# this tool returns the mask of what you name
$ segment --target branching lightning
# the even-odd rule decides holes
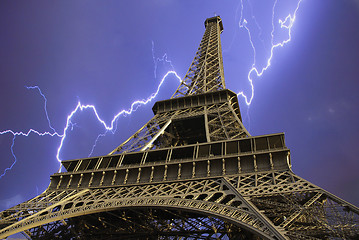
[[[11,130],[5,130],[0,132],[0,135],[8,134],[12,134],[13,136],[11,145],[10,149],[14,160],[10,167],[6,168],[2,174],[0,175],[0,179],[5,175],[7,171],[11,170],[16,163],[17,162],[17,158],[14,152],[14,150],[15,140],[17,136],[22,136],[27,137],[31,134],[35,134],[39,136],[47,136],[63,138],[65,136],[62,134],[57,133],[55,129],[52,126],[48,115],[47,108],[47,99],[38,86],[32,86],[30,87],[25,87],[28,89],[37,89],[44,100],[44,109],[48,123],[49,128],[53,130],[53,132],[40,132],[36,130],[32,129],[30,129],[26,132],[19,131],[19,132]]]
[[[73,130],[74,122],[73,124],[72,119],[77,113],[88,109],[92,111],[99,123],[104,127],[105,131],[104,133],[99,134],[95,141],[95,142],[89,155],[91,155],[100,137],[105,136],[107,132],[115,133],[117,129],[116,123],[120,116],[124,116],[129,115],[136,111],[141,105],[145,105],[153,100],[158,94],[162,85],[169,75],[173,75],[180,81],[182,80],[175,71],[171,70],[166,73],[162,78],[155,92],[145,99],[137,100],[132,103],[129,109],[125,110],[122,110],[115,115],[108,125],[99,115],[95,106],[87,104],[88,105],[81,104],[80,100],[71,113],[67,116],[67,120],[62,134],[58,133],[52,126],[47,110],[47,99],[38,86],[25,87],[30,90],[33,89],[37,89],[44,100],[44,108],[49,128],[54,132],[40,132],[36,130],[31,129],[26,132],[18,132],[11,130],[5,130],[0,133],[0,135],[9,134],[13,135],[11,147],[11,152],[13,156],[14,160],[10,167],[6,168],[0,177],[0,179],[5,175],[7,171],[11,170],[16,163],[17,162],[17,158],[14,152],[13,148],[15,144],[15,140],[17,136],[21,136],[28,137],[32,133],[33,133],[39,136],[45,136],[47,135],[53,137],[55,136],[60,138],[60,143],[57,149],[56,159],[61,163],[60,155],[62,150],[65,139],[69,130]],[[157,69],[157,63],[160,61],[164,61],[170,64],[173,69],[172,62],[168,60],[166,54],[161,58],[154,58],[154,44],[152,44],[152,51],[153,57],[155,64],[155,69]],[[61,170],[61,164],[60,167]]]
[[[270,55],[266,62],[265,66],[261,68],[258,68],[256,62],[256,49],[252,39],[252,35],[250,30],[247,26],[247,20],[243,16],[243,11],[244,7],[243,0],[241,0],[240,7],[241,5],[241,15],[239,23],[239,28],[243,28],[247,31],[249,39],[253,52],[253,62],[251,68],[248,73],[247,77],[250,84],[251,89],[251,93],[250,97],[246,96],[243,91],[239,92],[238,95],[244,97],[245,101],[248,106],[250,105],[254,97],[254,88],[253,79],[252,75],[255,74],[256,77],[261,77],[266,70],[271,66],[272,59],[274,54],[274,50],[279,47],[283,47],[286,44],[290,42],[292,38],[291,33],[294,22],[302,0],[299,0],[293,13],[294,14],[288,14],[283,20],[279,18],[278,23],[281,29],[285,28],[288,32],[288,38],[278,43],[274,43],[274,39],[275,25],[274,21],[275,17],[275,11],[278,1],[279,0],[275,0],[272,10],[272,23],[271,40]],[[260,28],[253,15],[252,18],[255,22],[256,26]]]
[[[100,118],[96,109],[95,105],[84,105],[79,102],[75,108],[68,116],[66,125],[63,131],[64,132],[63,137],[61,140],[59,148],[58,147],[56,158],[60,163],[60,155],[64,140],[65,140],[67,131],[72,124],[71,119],[78,111],[82,111],[86,109],[91,109],[96,117],[99,123],[103,125],[105,132],[98,135],[93,146],[91,151],[89,155],[91,155],[94,149],[99,138],[106,135],[106,133],[110,131],[110,132],[115,133],[117,127],[116,122],[120,116],[130,115],[138,109],[141,105],[145,105],[153,100],[158,94],[162,85],[166,79],[169,75],[173,75],[181,81],[181,79],[175,71],[168,71],[163,77],[160,82],[157,88],[156,92],[152,93],[147,99],[137,100],[133,102],[128,110],[122,110],[115,115],[111,121],[110,124],[106,124],[106,122]]]
[[[154,41],[152,41],[152,56],[154,64],[154,76],[156,80],[157,76],[157,67],[159,62],[167,63],[171,66],[171,70],[174,70],[174,66],[172,65],[172,61],[168,60],[168,57],[166,52],[162,57],[163,58],[156,58],[155,54],[154,45]]]
[[[163,58],[156,58],[155,54],[155,50],[154,43],[152,40],[152,55],[154,66],[154,76],[156,80],[157,78],[157,71],[158,63],[161,62],[169,64],[171,68],[171,71],[169,71],[164,75],[159,84],[155,93],[151,94],[146,100],[140,100],[133,102],[131,106],[129,111],[125,111],[123,110],[116,115],[114,117],[112,121],[111,122],[111,126],[109,127],[105,125],[104,125],[105,129],[105,132],[99,134],[96,139],[94,143],[88,156],[90,157],[92,155],[95,148],[100,138],[103,137],[110,131],[114,134],[116,130],[117,124],[115,124],[121,115],[128,115],[137,110],[137,108],[141,105],[145,105],[149,102],[153,100],[158,94],[161,87],[168,75],[173,74],[181,83],[181,79],[178,75],[174,70],[174,66],[172,64],[172,60],[171,62],[168,58],[167,53],[166,53],[161,57]],[[103,124],[104,124],[104,121],[103,121],[98,117],[97,119]],[[98,116],[97,111],[94,115]],[[56,158],[59,159],[59,157]]]
[[[72,120],[75,115],[83,111],[88,110],[92,111],[97,120],[103,127],[105,131],[98,135],[88,156],[92,155],[97,143],[101,137],[105,136],[108,132],[115,133],[117,129],[117,122],[120,117],[123,116],[129,115],[136,111],[140,106],[145,105],[153,100],[158,94],[162,85],[169,75],[173,75],[180,81],[182,80],[175,71],[171,61],[168,58],[166,53],[160,58],[155,58],[154,44],[152,41],[152,56],[154,64],[154,73],[155,79],[157,74],[157,67],[159,62],[163,62],[169,64],[172,68],[162,78],[155,92],[148,97],[144,99],[134,101],[127,110],[122,110],[116,114],[110,122],[106,123],[99,115],[94,105],[86,104],[82,104],[79,100],[75,107],[67,117],[65,125],[61,133],[57,132],[55,128],[52,125],[47,110],[47,99],[38,86],[31,86],[26,88],[30,90],[37,90],[44,100],[44,109],[48,123],[48,125],[51,131],[41,132],[34,129],[30,129],[26,132],[9,130],[0,131],[0,135],[11,134],[13,136],[10,150],[13,156],[14,160],[10,167],[6,168],[0,176],[0,179],[16,164],[17,160],[14,150],[15,140],[17,136],[29,137],[31,133],[40,136],[48,136],[61,138],[57,150],[56,157],[57,161],[61,162],[61,154],[64,142],[65,142],[68,132],[72,130],[75,124]],[[243,14],[244,6],[243,0],[241,0],[240,5],[241,9],[239,25],[239,29],[245,29],[248,35],[250,44],[253,51],[253,62],[247,76],[251,89],[251,96],[246,96],[243,91],[239,92],[238,95],[244,97],[246,103],[249,107],[254,97],[254,90],[253,77],[261,77],[266,70],[270,67],[275,49],[284,45],[291,41],[291,33],[298,9],[299,9],[302,0],[299,0],[293,13],[288,15],[283,19],[278,20],[279,27],[282,29],[286,29],[288,33],[287,39],[277,43],[274,42],[274,36],[276,27],[275,20],[275,12],[277,4],[279,0],[275,0],[272,9],[272,24],[270,53],[268,58],[264,67],[261,68],[256,65],[257,54],[255,45],[253,41],[251,32],[248,26],[248,21],[245,19]],[[249,0],[247,0],[251,9],[252,19],[261,32],[261,29],[252,12],[252,7],[249,2]]]

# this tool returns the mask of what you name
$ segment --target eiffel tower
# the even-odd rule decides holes
[[[134,134],[110,153],[104,156],[62,161],[65,172],[53,174],[48,188],[40,195],[0,213],[0,239],[21,232],[32,239],[239,239],[359,239],[359,208],[347,202],[294,174],[291,169],[290,151],[285,144],[283,133],[255,136],[251,136],[243,125],[237,95],[225,88],[220,37],[223,27],[221,18],[217,16],[205,20],[205,32],[190,68],[178,88],[170,99],[156,102],[153,107],[154,117]]]

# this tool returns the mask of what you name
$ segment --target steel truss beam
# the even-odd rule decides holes
[[[193,122],[192,125],[206,123],[205,128],[202,133],[207,141],[214,141],[241,138],[251,136],[242,124],[237,97],[234,93],[228,90],[222,90],[220,95],[211,92],[203,94],[197,95],[196,98],[190,97],[182,98],[183,103],[183,107],[173,107],[173,104],[178,104],[177,99],[166,103],[161,107],[169,109],[160,111],[154,107],[155,116],[127,140],[109,154],[119,153],[132,152],[148,149],[156,149],[173,146],[189,145],[189,143],[179,132],[184,130],[179,130],[175,123],[185,119],[189,119],[193,118],[202,119],[203,123],[201,121]],[[203,97],[203,105],[198,105]],[[170,140],[167,137],[172,136]]]
[[[36,197],[0,213],[0,239],[22,231],[34,239],[194,239],[359,239],[359,209],[330,193],[292,173],[289,149],[285,145],[283,133],[251,137],[243,125],[236,94],[225,88],[220,37],[223,27],[220,17],[206,19],[206,30],[189,70],[171,99],[157,102],[153,107],[154,117],[107,156],[71,160],[62,162],[67,172],[52,174],[50,185],[45,192]]]
[[[267,238],[275,237],[279,239],[283,238],[310,237],[316,238],[320,235],[330,237],[343,237],[349,239],[357,237],[359,233],[359,209],[330,194],[318,187],[300,178],[289,171],[284,172],[267,172],[252,174],[245,174],[224,178],[216,178],[187,181],[178,181],[170,183],[137,185],[123,187],[98,189],[90,189],[79,191],[75,194],[71,192],[60,201],[38,212],[26,217],[11,226],[2,230],[0,234],[8,234],[58,221],[62,219],[69,219],[74,217],[126,208],[131,208],[145,207],[149,209],[163,208],[202,213],[202,215],[225,219],[238,227],[245,229],[253,234],[266,233]]]

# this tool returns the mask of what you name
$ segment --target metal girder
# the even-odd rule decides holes
[[[206,25],[206,30],[194,59],[187,73],[182,82],[172,97],[175,98],[207,93],[225,89],[223,70],[223,64],[220,41],[220,35],[222,28],[221,18],[217,17]],[[183,118],[193,116],[204,116],[207,122],[208,117],[207,115],[209,111],[201,107],[195,107],[189,106],[185,109],[179,109],[175,111],[170,111],[163,113],[158,113],[147,123],[127,140],[109,154],[120,152],[132,152],[146,149],[149,143],[154,142],[153,138],[158,138],[158,133],[165,123],[178,118]],[[220,125],[212,126],[211,130],[213,133],[206,131],[205,135],[207,140],[215,140],[230,139],[236,137],[246,137],[251,135],[246,131],[237,114],[240,114],[238,106],[238,112],[233,112],[231,116],[226,116],[232,124],[236,125],[235,127],[231,126]],[[177,140],[168,141],[166,137],[163,137],[165,139],[157,141],[157,143],[151,146],[155,148],[167,147],[171,144],[185,144]],[[230,129],[232,136],[220,136],[214,131],[233,127]],[[219,112],[217,104],[213,104],[207,108],[212,108],[212,111]],[[233,129],[238,131],[233,134]],[[206,122],[206,129],[209,129]],[[217,116],[221,118],[221,113]],[[166,136],[172,134],[163,134]]]
[[[153,208],[165,208],[197,212],[206,216],[210,216],[223,219],[265,238],[270,239],[275,235],[265,222],[257,217],[258,214],[246,204],[244,199],[237,196],[240,196],[227,186],[222,178],[198,181],[176,182],[165,184],[160,184],[132,186],[116,188],[100,189],[88,189],[78,192],[70,197],[66,197],[57,203],[15,223],[10,226],[6,227],[0,231],[0,237],[4,237],[10,235],[15,232],[23,231],[27,229],[34,228],[64,219],[114,210],[121,208],[136,208],[140,207]]]
[[[142,151],[146,149],[156,149],[173,146],[190,144],[184,140],[184,136],[177,133],[185,131],[182,129],[176,129],[175,121],[179,122],[188,119],[198,118],[196,125],[204,125],[203,131],[204,141],[214,141],[249,137],[250,135],[243,125],[240,119],[240,113],[236,96],[228,90],[222,90],[222,95],[219,96],[214,93],[199,94],[197,100],[191,96],[180,99],[183,103],[183,108],[179,107],[177,102],[164,102],[156,103],[154,107],[156,114],[153,118],[127,140],[109,154],[127,152]],[[161,108],[168,108],[168,110],[158,110],[156,104],[161,106]],[[203,97],[204,105],[198,105]],[[215,98],[219,98],[219,100],[212,100]]]
[[[47,190],[36,197],[0,213],[0,239],[22,231],[33,239],[197,239],[359,239],[359,209],[330,193],[294,174],[291,170],[290,153],[284,142],[284,134],[275,134],[252,137],[243,125],[236,93],[225,88],[220,37],[224,27],[219,16],[205,20],[206,30],[189,70],[171,99],[157,102],[153,106],[154,117],[107,156],[62,161],[67,172],[53,174]]]
[[[222,21],[219,17],[215,17],[212,21],[206,24],[206,29],[199,47],[196,53],[193,61],[181,84],[173,95],[172,98],[180,97],[195,94],[204,93],[210,91],[217,91],[225,88],[225,84],[223,70],[223,64],[221,47],[220,36],[223,29],[222,25]]]
[[[134,209],[125,209],[88,215],[78,218],[69,219],[68,224],[83,229],[80,234],[71,236],[76,236],[82,239],[247,239],[255,239],[251,233],[242,229],[237,228],[232,224],[217,218],[212,218],[189,212],[170,209],[153,209],[138,208]]]
[[[0,238],[16,232],[34,228],[64,219],[74,218],[90,214],[97,214],[123,208],[132,209],[145,207],[149,209],[173,209],[185,211],[196,212],[202,215],[221,219],[232,223],[236,226],[246,229],[253,234],[268,238],[283,236],[283,240],[288,238],[295,239],[299,236],[315,238],[318,233],[334,237],[354,238],[359,232],[359,222],[358,209],[347,203],[337,198],[333,198],[320,188],[298,177],[289,171],[261,172],[229,176],[225,178],[213,178],[152,184],[134,185],[111,188],[97,188],[74,192],[67,191],[68,195],[59,193],[63,198],[50,206],[29,216],[24,217],[19,221],[0,231]],[[51,194],[47,194],[49,202]]]

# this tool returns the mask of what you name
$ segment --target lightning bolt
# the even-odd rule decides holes
[[[157,88],[156,92],[152,93],[147,99],[137,100],[133,102],[128,110],[122,110],[115,115],[109,124],[105,124],[107,123],[101,119],[94,105],[84,105],[79,102],[75,108],[67,117],[67,121],[66,125],[64,129],[64,133],[59,146],[57,150],[57,154],[56,157],[59,162],[61,162],[60,157],[61,150],[63,146],[64,141],[67,135],[66,134],[69,128],[72,124],[71,120],[74,115],[79,111],[84,111],[82,110],[88,109],[92,110],[98,122],[102,124],[106,132],[99,134],[95,142],[89,155],[91,155],[94,149],[99,138],[106,135],[106,133],[111,132],[113,135],[116,131],[117,127],[116,122],[120,116],[124,116],[129,115],[136,111],[140,106],[145,105],[152,101],[158,94],[162,85],[166,79],[169,75],[173,75],[180,81],[182,80],[175,71],[168,71],[162,78]]]
[[[57,149],[56,158],[59,163],[61,163],[61,159],[60,157],[64,142],[66,139],[68,131],[73,130],[75,123],[72,122],[72,119],[76,114],[85,110],[91,110],[98,121],[104,127],[104,132],[98,135],[89,155],[91,155],[93,152],[99,139],[107,134],[108,132],[115,133],[117,129],[117,125],[116,123],[120,116],[124,116],[129,115],[136,111],[140,106],[145,105],[153,100],[158,94],[163,83],[169,75],[173,75],[180,81],[182,80],[175,71],[171,61],[168,60],[167,54],[164,54],[162,58],[155,58],[154,44],[152,41],[152,54],[154,65],[154,75],[156,79],[157,66],[159,62],[169,63],[172,69],[173,70],[167,72],[162,78],[155,92],[145,99],[138,100],[134,101],[128,109],[119,111],[108,124],[100,117],[94,105],[82,104],[79,100],[76,106],[67,117],[66,123],[62,134],[58,133],[52,125],[47,110],[47,99],[38,86],[27,87],[27,89],[36,89],[44,99],[44,109],[48,123],[48,125],[52,132],[41,132],[34,129],[30,129],[26,132],[7,130],[1,131],[0,135],[8,134],[12,134],[13,138],[12,139],[11,150],[14,160],[10,167],[6,168],[0,178],[0,179],[5,175],[7,171],[11,170],[16,163],[17,159],[13,148],[15,144],[15,140],[17,136],[22,136],[27,137],[31,134],[35,134],[39,136],[43,136],[60,137],[60,143]],[[257,67],[256,59],[257,59],[256,47],[253,41],[251,32],[248,26],[247,27],[248,21],[243,16],[244,5],[243,0],[241,0],[241,15],[239,23],[239,28],[244,29],[248,34],[250,44],[253,51],[253,62],[251,68],[248,73],[247,77],[251,87],[251,94],[248,98],[243,91],[239,92],[237,96],[242,96],[249,107],[254,97],[254,92],[253,77],[256,76],[258,78],[262,76],[265,71],[269,68],[274,54],[274,50],[285,45],[292,40],[291,31],[302,0],[299,0],[293,13],[288,15],[283,19],[279,19],[278,23],[281,29],[286,29],[288,33],[288,37],[284,40],[274,44],[275,22],[274,24],[276,6],[279,0],[275,0],[272,10],[272,23],[271,40],[270,55],[266,62],[265,66],[261,68]],[[252,12],[252,19],[255,23],[257,27],[261,30],[261,29]],[[247,0],[251,8],[252,8],[248,0]]]
[[[161,58],[157,58],[155,55],[155,45],[153,40],[152,43],[152,55],[154,66],[154,76],[156,80],[157,78],[157,70],[158,64],[159,62],[168,63],[170,66],[172,70],[167,72],[161,80],[156,92],[150,95],[146,100],[142,100],[133,102],[130,108],[130,113],[124,112],[122,111],[115,115],[111,123],[111,127],[104,126],[105,128],[105,132],[99,134],[96,139],[94,143],[88,156],[90,157],[92,155],[95,148],[98,142],[101,137],[105,137],[106,135],[110,130],[113,135],[116,131],[116,127],[114,130],[113,128],[114,124],[122,114],[123,116],[131,114],[134,110],[135,112],[140,105],[145,105],[149,102],[151,101],[157,96],[162,85],[169,74],[173,74],[181,83],[181,79],[178,75],[174,70],[174,67],[171,60],[168,59],[167,53],[164,54]],[[103,121],[98,118],[99,122]],[[115,126],[117,126],[116,123]],[[97,117],[97,112],[96,115]]]
[[[27,137],[31,134],[35,134],[39,136],[49,136],[53,137],[55,136],[61,138],[63,137],[63,135],[56,132],[56,131],[52,126],[48,115],[47,108],[47,99],[38,86],[33,86],[27,87],[26,85],[26,88],[30,90],[33,89],[37,89],[44,100],[44,109],[48,123],[49,128],[53,130],[53,132],[40,132],[34,129],[30,129],[26,132],[19,131],[19,132],[11,130],[5,130],[0,132],[0,135],[8,134],[12,134],[13,136],[11,145],[10,149],[14,160],[10,167],[6,168],[2,174],[0,175],[0,179],[5,176],[6,172],[12,169],[15,164],[16,164],[17,160],[17,158],[14,152],[14,150],[15,140],[17,136],[22,136]]]
[[[11,152],[14,158],[14,162],[12,163],[10,167],[6,168],[0,177],[0,180],[4,175],[5,177],[6,172],[12,169],[12,167],[16,164],[17,160],[16,156],[14,152],[13,148],[15,144],[15,140],[17,136],[23,136],[27,137],[32,133],[33,133],[39,136],[49,136],[53,137],[56,136],[61,138],[64,136],[62,135],[61,135],[56,132],[52,133],[48,132],[40,132],[36,130],[32,129],[31,129],[26,132],[16,132],[12,130],[8,130],[2,131],[1,130],[0,135],[8,134],[12,134],[13,135],[11,147]]]
[[[172,65],[172,61],[168,60],[168,57],[166,52],[162,57],[163,58],[156,58],[155,55],[154,41],[152,41],[152,56],[154,64],[154,76],[156,80],[157,78],[157,67],[159,62],[167,63],[171,66],[171,70],[174,70],[174,66]]]
[[[274,54],[274,50],[285,45],[290,42],[292,38],[291,33],[293,25],[295,21],[297,12],[299,9],[302,0],[299,0],[293,13],[294,14],[288,14],[283,20],[279,18],[278,23],[281,29],[286,29],[288,33],[288,37],[284,40],[274,44],[275,22],[274,24],[275,15],[275,11],[278,1],[279,0],[275,0],[273,5],[272,12],[272,23],[271,40],[270,55],[266,62],[266,64],[264,67],[260,68],[257,67],[256,60],[257,59],[256,52],[255,44],[253,42],[252,35],[250,30],[247,25],[248,21],[244,18],[243,13],[244,5],[242,0],[241,1],[240,5],[241,7],[241,15],[239,23],[239,28],[246,30],[249,38],[249,41],[253,51],[253,62],[251,68],[248,73],[247,77],[250,84],[251,90],[251,94],[249,97],[242,91],[236,95],[241,96],[245,99],[246,104],[249,106],[254,98],[254,92],[253,75],[258,78],[262,76],[265,71],[271,66],[272,59]],[[255,18],[252,13],[252,18],[259,29],[261,29],[258,24]],[[248,1],[248,3],[252,10],[252,7]]]
[[[51,122],[49,118],[48,112],[47,109],[47,100],[46,96],[42,93],[41,89],[37,86],[29,86],[31,87],[26,86],[27,89],[37,89],[42,97],[43,97],[44,101],[44,112],[45,112],[48,123],[49,128],[53,130],[54,133],[57,131],[52,127]]]
[[[52,126],[47,110],[47,99],[38,86],[25,87],[30,90],[36,89],[44,99],[44,109],[48,123],[49,128],[54,132],[40,132],[36,130],[31,129],[26,132],[16,132],[12,130],[5,130],[0,132],[0,135],[9,134],[13,135],[11,147],[11,152],[13,156],[14,160],[10,167],[6,168],[0,176],[0,180],[7,172],[7,171],[11,170],[16,163],[17,159],[13,148],[15,144],[15,140],[17,136],[22,136],[27,137],[33,133],[39,136],[49,136],[53,137],[55,136],[61,138],[60,143],[57,149],[56,159],[60,164],[59,172],[61,169],[61,159],[60,157],[64,142],[67,136],[68,131],[73,130],[75,123],[72,122],[72,119],[76,114],[85,110],[91,110],[99,123],[101,123],[106,132],[99,134],[95,141],[95,142],[89,155],[92,154],[100,137],[105,136],[108,132],[115,133],[117,129],[116,123],[120,116],[124,116],[129,115],[136,111],[140,106],[145,105],[152,101],[157,96],[160,91],[161,87],[169,75],[173,75],[180,81],[182,80],[177,73],[173,70],[172,70],[166,73],[162,78],[155,92],[145,99],[138,100],[134,101],[128,109],[122,110],[115,115],[109,124],[108,124],[100,117],[96,108],[94,105],[85,105],[78,101],[78,103],[71,113],[67,117],[66,123],[62,134],[58,133]],[[163,61],[168,62],[173,69],[173,65],[167,58],[167,54],[164,54],[162,58],[154,58],[154,45],[152,42],[152,51],[153,57],[155,64],[155,70],[157,70],[157,63]]]

